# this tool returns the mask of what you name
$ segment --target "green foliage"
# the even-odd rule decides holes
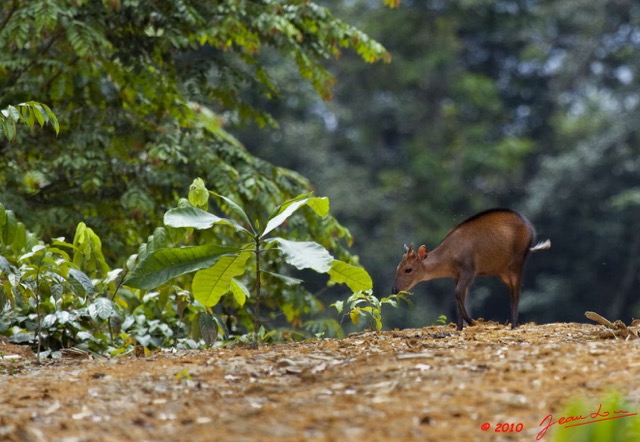
[[[229,198],[216,196],[238,220],[218,217],[183,201],[180,207],[168,211],[165,217],[168,229],[159,228],[140,249],[139,262],[122,285],[128,271],[121,269],[111,269],[105,259],[100,238],[84,223],[78,224],[72,244],[59,237],[45,244],[25,229],[12,212],[0,205],[0,277],[3,313],[0,331],[14,341],[37,345],[39,356],[59,357],[64,349],[72,347],[91,352],[119,355],[129,352],[136,344],[146,349],[174,345],[190,347],[214,344],[219,337],[237,335],[236,330],[226,328],[238,318],[247,330],[254,318],[255,338],[245,338],[254,343],[276,338],[292,337],[291,332],[265,329],[258,325],[261,283],[269,289],[268,304],[282,311],[291,325],[299,324],[303,315],[319,311],[319,301],[312,295],[294,288],[302,281],[274,271],[284,261],[299,269],[309,269],[328,274],[333,283],[344,283],[353,290],[371,288],[371,279],[363,268],[333,258],[325,248],[313,241],[297,241],[269,235],[275,232],[282,234],[283,223],[296,226],[294,214],[306,207],[316,216],[330,219],[328,199],[303,194],[276,207],[263,223],[251,223],[246,212]],[[208,244],[186,247],[169,247],[169,242],[194,235],[194,228],[214,234],[221,228],[231,231],[226,242],[235,240],[240,246]],[[339,324],[332,320],[312,319],[300,324],[304,333],[296,332],[297,336],[341,334]],[[196,271],[191,287],[192,293],[165,282]],[[209,202],[197,197],[205,187],[203,180],[194,180],[189,197],[195,203],[205,207]],[[229,312],[212,313],[210,309],[221,303],[224,295],[226,307],[233,306],[238,310],[231,318]],[[246,281],[238,280],[250,270],[249,260],[255,261],[255,274]],[[134,285],[145,290],[131,291]],[[292,236],[296,236],[296,229],[289,229]],[[268,269],[260,271],[260,262]],[[248,286],[256,288],[253,295]]]
[[[162,292],[135,292],[122,285],[125,269],[111,269],[105,260],[100,239],[94,231],[83,223],[78,224],[72,244],[59,237],[46,244],[39,240],[18,221],[13,213],[0,204],[0,308],[1,314],[0,333],[9,337],[13,342],[30,344],[36,349],[39,357],[60,357],[62,352],[71,347],[89,352],[114,356],[131,352],[136,345],[146,348],[173,346],[192,348],[202,345],[212,345],[224,332],[224,324],[205,311],[204,307],[192,304],[190,294],[173,286]]]
[[[3,293],[0,307],[4,312],[0,328],[17,342],[37,343],[38,355],[49,355],[53,351],[82,342],[89,347],[101,338],[101,331],[92,329],[92,321],[108,320],[116,313],[109,299],[96,297],[95,287],[91,279],[76,263],[86,260],[84,267],[106,271],[106,264],[98,248],[86,247],[85,239],[94,246],[100,242],[91,230],[83,225],[78,228],[75,243],[67,243],[61,238],[46,244],[35,240],[32,234],[23,228],[5,229],[1,242],[0,271]],[[5,215],[5,227],[23,224],[15,222],[13,213],[0,206]]]
[[[179,207],[167,211],[164,217],[165,227],[183,230],[189,236],[194,228],[207,236],[230,230],[220,241],[225,244],[211,244],[183,247],[160,247],[154,242],[153,246],[145,245],[141,251],[139,262],[124,282],[127,286],[151,290],[187,273],[195,272],[191,285],[194,300],[207,308],[216,307],[226,295],[228,304],[235,304],[239,316],[253,319],[253,332],[257,333],[261,325],[260,309],[263,284],[267,285],[272,297],[276,297],[274,288],[278,287],[285,299],[275,304],[285,315],[291,324],[299,321],[309,301],[303,301],[298,313],[286,299],[286,294],[292,292],[291,287],[303,281],[281,273],[282,260],[299,270],[310,269],[320,273],[328,273],[331,283],[345,283],[352,291],[367,290],[372,287],[372,280],[364,269],[334,258],[322,245],[314,241],[293,240],[271,235],[277,228],[280,234],[287,233],[281,228],[295,213],[308,206],[315,215],[325,218],[329,213],[329,202],[327,198],[314,197],[309,194],[302,194],[275,207],[269,216],[261,221],[252,222],[246,210],[231,199],[211,192],[235,219],[221,217],[196,207],[192,203],[206,207],[209,201],[203,197],[206,188],[203,180],[197,178],[191,185],[188,201],[183,200]],[[249,274],[249,278],[244,282],[241,278]],[[253,287],[253,295],[248,287]],[[273,281],[279,281],[274,287]]]
[[[7,209],[0,203],[0,255],[6,255],[10,254],[17,255],[31,248],[39,243],[35,237],[27,231],[23,223],[18,221],[13,211]]]
[[[32,0],[13,0],[0,6],[0,88],[3,102],[20,103],[35,94],[51,108],[31,101],[5,109],[0,117],[0,188],[4,189],[1,198],[34,232],[46,239],[64,234],[70,238],[78,222],[85,222],[101,234],[108,263],[119,266],[157,226],[166,208],[172,206],[194,176],[202,176],[216,192],[230,197],[257,212],[270,210],[274,199],[282,201],[309,190],[309,182],[297,174],[254,158],[231,133],[234,124],[256,123],[260,125],[277,125],[263,104],[251,97],[252,93],[269,101],[287,91],[287,82],[280,83],[272,72],[290,60],[298,78],[311,85],[319,96],[330,97],[335,80],[325,63],[350,48],[368,62],[389,58],[383,47],[315,2],[292,0],[247,1],[241,0],[217,1],[183,0],[175,2]],[[52,124],[59,136],[40,131],[15,131],[15,122]],[[7,137],[21,148],[7,148]],[[61,124],[55,118],[49,109],[54,109]]]
[[[594,422],[584,425],[572,426],[567,428],[558,423],[559,427],[553,430],[553,442],[588,442],[611,441],[627,441],[640,440],[640,419],[637,414],[637,404],[633,404],[618,393],[611,393],[599,401],[587,400],[583,398],[575,399],[566,406],[559,415],[566,418],[573,419],[568,421],[567,425],[578,424],[588,422]]]
[[[380,331],[383,326],[382,313],[382,309],[385,304],[394,308],[399,308],[400,301],[404,301],[411,306],[411,301],[407,296],[410,292],[403,292],[395,294],[379,299],[373,295],[371,290],[364,289],[353,294],[345,301],[338,301],[330,305],[337,310],[338,314],[342,314],[345,309],[343,304],[347,303],[347,310],[344,314],[344,316],[348,315],[354,325],[359,325],[362,318],[368,319],[369,328]]]
[[[3,102],[20,103],[35,93],[51,107],[30,101],[3,109],[0,115],[1,202],[12,208],[37,236],[32,235],[1,203],[0,224],[3,236],[0,280],[4,286],[2,333],[34,343],[38,334],[41,346],[54,355],[67,345],[114,355],[130,352],[134,345],[150,348],[171,345],[194,346],[239,333],[257,307],[255,285],[263,284],[265,309],[307,333],[322,334],[337,329],[335,321],[318,319],[301,322],[303,317],[316,317],[324,308],[316,296],[299,287],[299,279],[277,272],[283,259],[317,269],[322,266],[321,248],[333,251],[328,272],[333,280],[361,287],[368,281],[346,249],[352,243],[351,233],[330,216],[316,216],[328,211],[328,200],[310,197],[281,208],[278,204],[312,188],[303,176],[253,157],[228,130],[238,124],[278,125],[265,106],[253,94],[270,101],[281,95],[282,83],[272,73],[290,60],[298,78],[312,86],[320,97],[330,98],[335,80],[325,63],[350,48],[367,62],[390,59],[385,49],[358,29],[335,17],[329,10],[312,2],[279,0],[258,2],[189,0],[140,4],[136,1],[72,2],[65,0],[14,0],[0,6],[0,86]],[[255,237],[265,253],[258,279],[239,280],[258,251],[230,246],[244,230]],[[168,212],[194,176],[202,176],[221,198],[218,205],[233,218],[218,219],[208,212],[209,194],[202,181],[193,181],[187,204]],[[147,237],[136,258],[152,271],[129,274],[136,259],[127,258]],[[43,131],[15,131],[20,122],[30,126],[51,124],[57,136]],[[265,236],[287,220],[287,238]],[[160,286],[156,290],[134,289],[121,283],[127,277],[142,287]],[[157,228],[165,212],[175,227]],[[272,213],[262,227],[248,220],[264,219],[263,213]],[[74,239],[72,244],[55,238],[62,234]],[[200,270],[194,283],[187,273]],[[264,339],[275,335],[273,330],[261,333]],[[301,241],[312,236],[318,244]],[[311,254],[316,258],[306,261],[300,257]],[[179,247],[198,241],[203,245]],[[19,148],[8,147],[9,139]]]
[[[0,140],[4,138],[12,141],[16,135],[16,123],[22,123],[27,124],[32,130],[37,122],[42,127],[48,123],[52,125],[56,133],[59,134],[59,124],[55,115],[47,105],[33,101],[22,103],[14,106],[10,105],[4,109],[0,110]]]

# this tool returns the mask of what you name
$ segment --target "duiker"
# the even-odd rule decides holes
[[[416,253],[411,246],[405,246],[405,252],[396,272],[393,293],[409,290],[419,282],[440,278],[453,278],[455,283],[455,298],[457,306],[457,329],[462,331],[464,319],[471,326],[474,322],[465,309],[465,301],[468,289],[477,276],[497,276],[509,289],[511,305],[511,324],[514,329],[518,322],[518,309],[523,271],[529,253],[550,248],[551,244],[549,240],[533,245],[535,230],[531,223],[522,215],[514,211],[506,209],[492,209],[480,213],[466,220],[451,230],[440,244],[430,253],[423,244]]]

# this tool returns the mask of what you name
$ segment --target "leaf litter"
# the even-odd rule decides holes
[[[479,321],[477,325],[456,333],[454,325],[379,332],[361,332],[342,339],[329,339],[268,345],[258,349],[236,347],[197,351],[158,351],[147,357],[128,357],[110,360],[99,358],[67,358],[38,362],[28,349],[0,341],[0,439],[11,441],[198,441],[360,441],[429,441],[433,440],[480,441],[534,440],[546,415],[560,413],[567,402],[578,396],[596,400],[613,389],[622,393],[640,412],[640,341],[629,338],[638,327],[631,325],[625,338],[612,336],[603,325],[559,323],[541,325],[525,324],[513,330],[501,324]],[[522,424],[522,432],[496,433],[497,424]]]

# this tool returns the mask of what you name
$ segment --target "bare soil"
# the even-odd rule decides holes
[[[495,323],[481,323],[458,332],[451,326],[356,334],[342,340],[332,339],[270,345],[258,349],[225,348],[203,351],[160,351],[148,357],[128,357],[117,359],[68,358],[38,362],[27,348],[0,343],[0,440],[27,442],[142,441],[505,441],[535,440],[544,426],[540,424],[550,413],[556,421],[568,400],[581,396],[595,401],[614,389],[624,394],[634,407],[628,414],[640,412],[640,339],[603,339],[604,326],[560,323],[543,325],[525,324],[514,330]],[[551,441],[554,428],[540,439]]]

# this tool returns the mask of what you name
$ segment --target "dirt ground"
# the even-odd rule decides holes
[[[451,326],[357,334],[341,340],[331,339],[271,345],[257,349],[225,348],[203,351],[160,351],[149,357],[127,357],[115,360],[79,358],[37,362],[27,349],[0,342],[0,440],[27,442],[147,441],[534,441],[544,428],[543,419],[558,420],[566,402],[579,396],[596,401],[615,388],[633,404],[628,419],[639,419],[640,405],[640,339],[602,339],[603,326],[559,323],[543,325],[525,324],[514,330],[496,323],[481,323],[458,332]],[[557,423],[540,439],[551,441]]]

